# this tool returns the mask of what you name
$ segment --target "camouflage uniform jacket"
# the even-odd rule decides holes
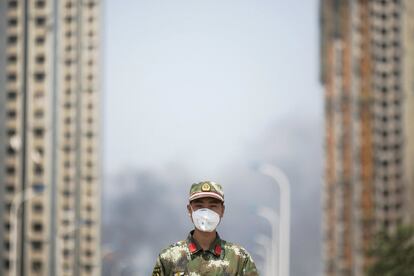
[[[157,276],[185,275],[192,276],[231,276],[235,275],[242,276],[259,276],[256,267],[249,253],[243,248],[237,245],[221,240],[218,234],[216,238],[209,249],[204,251],[192,237],[193,232],[191,232],[186,240],[180,241],[161,251],[157,259],[152,275]]]

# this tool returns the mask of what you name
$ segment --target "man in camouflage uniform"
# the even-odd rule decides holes
[[[192,184],[190,189],[189,202],[187,206],[188,212],[191,219],[195,226],[194,230],[190,232],[186,240],[180,241],[162,250],[157,259],[152,275],[157,276],[183,275],[192,276],[229,276],[233,275],[244,276],[259,276],[254,262],[248,252],[240,246],[222,240],[215,229],[224,214],[224,194],[221,185],[209,181]]]

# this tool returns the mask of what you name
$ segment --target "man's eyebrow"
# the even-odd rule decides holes
[[[211,199],[210,198],[209,203],[215,203],[219,204],[221,201],[217,199]]]

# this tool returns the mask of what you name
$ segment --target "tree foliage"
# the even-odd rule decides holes
[[[391,234],[384,231],[380,232],[376,237],[368,254],[374,259],[373,263],[369,268],[367,272],[367,276],[376,276],[380,275],[385,276],[414,276],[414,226],[400,226]]]

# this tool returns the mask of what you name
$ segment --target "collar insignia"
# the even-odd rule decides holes
[[[220,245],[216,245],[215,250],[214,251],[217,256],[220,256],[222,251],[222,249]]]
[[[190,242],[192,243],[189,243],[188,247],[190,251],[190,253],[194,253],[195,252],[197,248],[195,243],[194,242]]]

